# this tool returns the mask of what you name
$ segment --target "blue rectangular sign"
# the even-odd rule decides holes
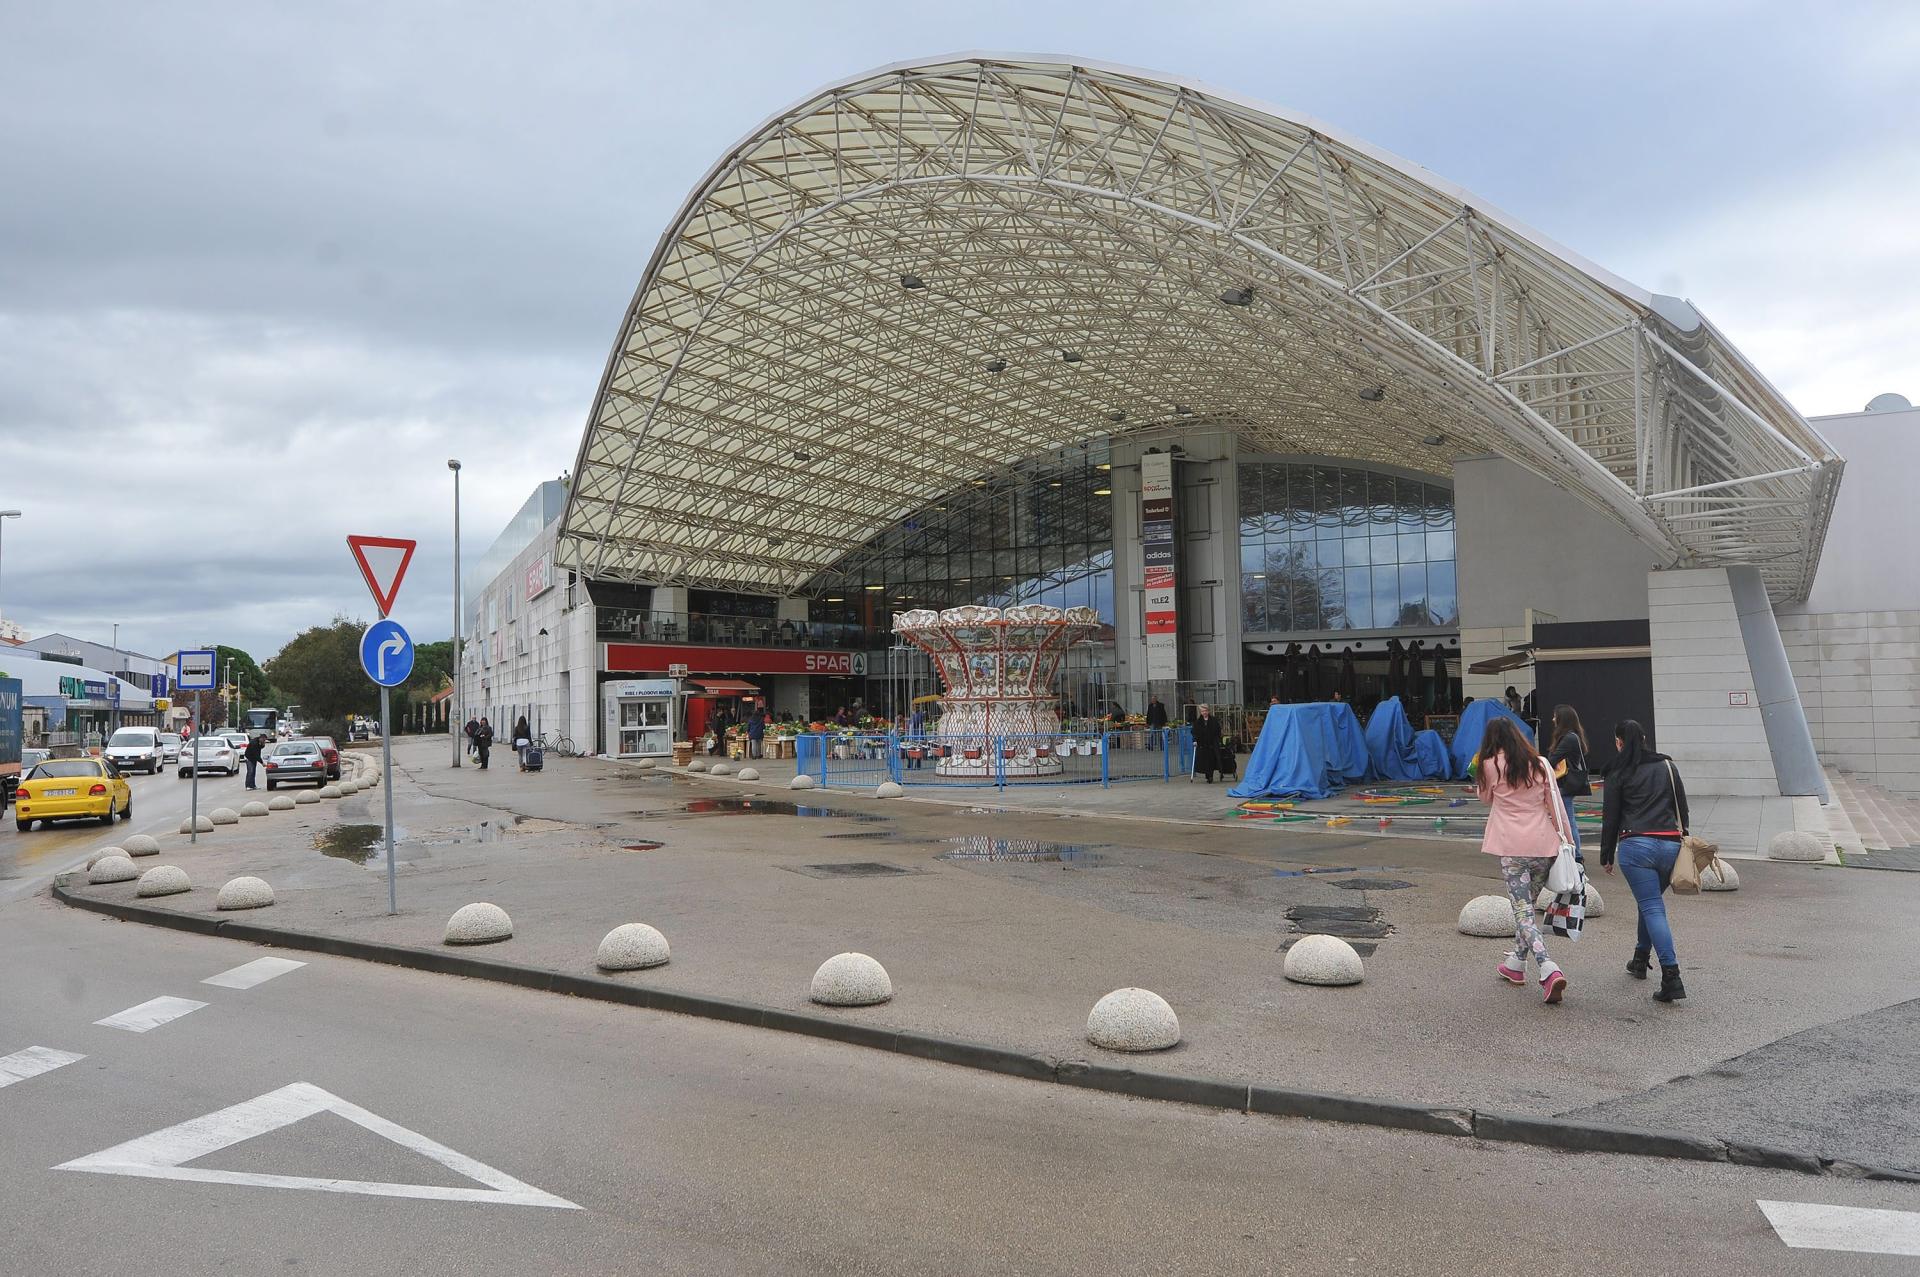
[[[182,691],[208,691],[216,689],[216,652],[212,650],[183,650],[178,655],[178,661],[175,685]]]

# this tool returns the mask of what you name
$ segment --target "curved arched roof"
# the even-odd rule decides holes
[[[1457,456],[1501,453],[1602,508],[1672,563],[1757,563],[1777,599],[1805,597],[1817,560],[1842,462],[1784,399],[1689,303],[1650,294],[1588,263],[1438,177],[1316,121],[1177,78],[1083,60],[968,53],[872,71],[770,116],[712,167],[663,236],[621,326],[582,441],[562,530],[563,556],[597,577],[791,590],[895,521],[1001,464],[1101,437],[1230,427],[1257,451],[1325,454],[1442,470]]]

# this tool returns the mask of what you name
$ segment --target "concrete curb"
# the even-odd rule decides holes
[[[1245,1113],[1362,1125],[1495,1142],[1523,1143],[1562,1151],[1618,1154],[1716,1162],[1847,1178],[1920,1183],[1920,1172],[1870,1166],[1815,1154],[1681,1133],[1298,1090],[1065,1059],[883,1026],[844,1016],[792,1010],[471,956],[467,953],[350,939],[220,916],[177,913],[167,909],[97,899],[69,892],[64,873],[53,883],[53,896],[65,905],[121,919],[203,935],[321,953],[796,1034],[1030,1080]]]

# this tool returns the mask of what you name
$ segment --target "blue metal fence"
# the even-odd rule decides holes
[[[1190,730],[1183,726],[1165,729],[1062,733],[1046,735],[999,734],[988,736],[806,733],[796,739],[796,768],[823,786],[867,787],[889,780],[905,785],[1003,788],[1010,785],[1112,784],[1126,782],[1183,778],[1192,770],[1193,750]]]

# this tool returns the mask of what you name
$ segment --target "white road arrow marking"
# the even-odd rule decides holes
[[[264,957],[223,972],[202,981],[203,984],[239,990],[250,989],[278,976],[302,967],[307,964],[299,961],[276,957]]]
[[[1920,1213],[1811,1203],[1759,1200],[1758,1205],[1782,1241],[1789,1247],[1920,1257]]]
[[[60,1165],[56,1169],[184,1181],[437,1200],[578,1209],[577,1204],[545,1192],[309,1084],[298,1081],[273,1092]],[[323,1112],[331,1112],[487,1187],[475,1189],[227,1171],[189,1167],[186,1163]]]
[[[141,1033],[163,1025],[208,1005],[204,1002],[169,996],[162,996],[94,1022],[97,1026],[110,1027]]]
[[[0,1058],[0,1088],[25,1080],[84,1059],[84,1055],[38,1046],[33,1046]]]

